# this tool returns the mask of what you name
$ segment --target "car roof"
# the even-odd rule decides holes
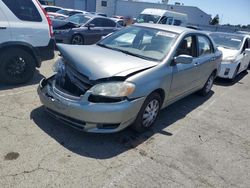
[[[163,30],[169,31],[177,34],[181,34],[187,32],[191,32],[200,33],[204,34],[204,32],[195,30],[194,29],[190,29],[185,27],[177,26],[162,24],[146,23],[135,23],[134,25],[146,27],[151,28]]]

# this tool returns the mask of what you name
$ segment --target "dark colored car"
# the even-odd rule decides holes
[[[63,21],[53,20],[54,33],[56,41],[60,43],[73,44],[81,45],[86,44],[88,45],[93,44],[100,40],[102,37],[107,35],[121,28],[121,26],[113,20],[102,16],[97,16],[89,14],[90,15],[77,14],[75,15],[70,17]]]

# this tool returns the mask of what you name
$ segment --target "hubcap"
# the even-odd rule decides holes
[[[155,99],[151,101],[150,101],[146,107],[144,112],[143,114],[142,123],[144,127],[150,127],[153,123],[156,118],[159,111],[159,101]]]
[[[208,93],[211,89],[213,85],[214,77],[212,76],[211,75],[207,83],[206,89],[206,93]]]
[[[72,44],[83,44],[83,40],[81,36],[75,35],[77,36],[74,36],[72,40]]]
[[[26,66],[27,66],[26,61],[21,57],[14,57],[10,59],[7,65],[6,70],[8,74],[14,77],[17,77],[23,74],[24,74]]]

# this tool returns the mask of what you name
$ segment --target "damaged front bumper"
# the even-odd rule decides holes
[[[97,133],[110,133],[117,132],[125,128],[134,122],[139,111],[145,99],[145,97],[138,98],[130,101],[125,99],[125,100],[119,102],[109,103],[93,103],[88,100],[92,92],[88,91],[83,95],[79,97],[72,96],[59,90],[55,84],[55,76],[46,79],[42,79],[40,83],[38,88],[38,92],[41,102],[46,108],[50,114],[74,127],[83,131]]]

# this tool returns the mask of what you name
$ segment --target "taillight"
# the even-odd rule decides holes
[[[49,27],[50,38],[51,37],[53,37],[53,31],[52,22],[49,16],[45,10],[41,5],[39,1],[37,0],[36,1],[43,12],[46,17]]]

